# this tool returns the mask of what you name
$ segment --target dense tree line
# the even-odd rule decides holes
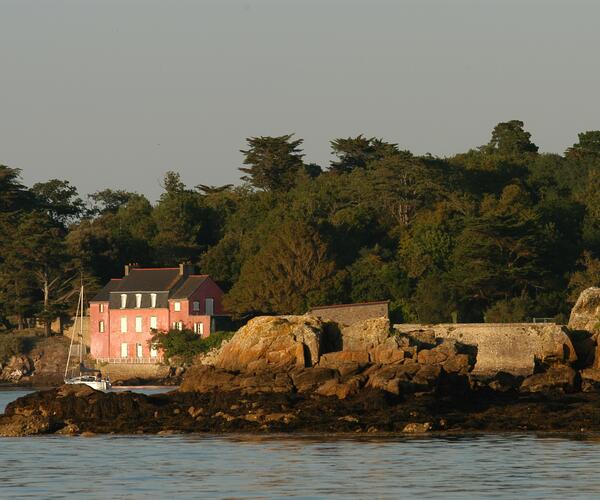
[[[189,261],[211,275],[225,288],[227,309],[238,315],[262,313],[303,313],[312,305],[389,299],[396,321],[444,322],[449,321],[520,321],[535,317],[556,317],[562,321],[581,288],[600,284],[600,131],[584,132],[563,155],[540,153],[520,120],[497,124],[487,145],[447,158],[415,155],[381,139],[361,136],[331,140],[332,161],[326,168],[303,162],[302,140],[291,135],[249,138],[243,152],[242,185],[185,187],[176,171],[165,174],[161,198],[154,205],[142,194],[112,189],[101,190],[83,200],[69,181],[53,180],[25,188],[17,168],[0,167],[0,216],[2,247],[0,258],[0,316],[5,325],[22,326],[23,318],[34,316],[48,321],[70,309],[79,280],[84,279],[90,290],[121,274],[124,262],[163,267]]]

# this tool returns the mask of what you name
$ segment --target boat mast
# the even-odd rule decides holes
[[[83,278],[82,274],[81,280],[80,297],[81,305],[80,322],[79,339],[80,365],[80,370],[83,363],[83,328],[84,306],[84,293]]]
[[[82,287],[80,290],[80,294],[77,306],[75,321],[73,326],[73,330],[71,335],[71,339],[69,348],[68,357],[65,369],[65,375],[64,373],[65,381],[68,377],[68,373],[72,351],[73,344],[74,340],[77,323],[78,315],[79,317],[80,306],[82,302]]]

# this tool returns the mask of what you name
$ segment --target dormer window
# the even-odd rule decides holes
[[[198,301],[193,301],[192,306],[193,306],[192,308],[194,312],[199,312],[200,310],[200,302]]]
[[[152,293],[150,294],[151,302],[151,306],[152,308],[156,308],[156,303],[157,295],[156,293]]]
[[[142,295],[141,293],[137,293],[135,296],[136,300],[136,308],[140,309],[139,308],[141,307],[141,303]]]
[[[120,299],[121,297],[121,309],[127,308],[126,307],[127,301],[127,295],[125,294],[121,294]]]

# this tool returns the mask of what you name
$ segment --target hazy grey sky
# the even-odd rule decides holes
[[[266,1],[0,0],[0,163],[22,168],[26,184],[53,178],[69,179],[84,194],[106,187],[136,190],[156,199],[160,191],[159,181],[166,170],[178,170],[188,185],[238,182],[245,137],[293,132],[305,140],[306,159],[326,166],[330,159],[329,140],[359,134],[382,137],[416,153],[451,154],[486,143],[495,123],[512,118],[522,119],[543,151],[562,152],[582,130],[600,129],[600,1],[505,0],[323,1]]]

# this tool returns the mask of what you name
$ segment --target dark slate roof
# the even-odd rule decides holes
[[[179,268],[134,268],[129,271],[129,275],[120,280],[119,286],[111,290],[111,292],[153,292],[168,291],[172,289],[182,277]]]
[[[192,293],[196,291],[201,284],[208,279],[208,275],[190,275],[183,282],[176,290],[172,293],[170,298],[175,299],[184,299],[189,297]]]
[[[376,305],[389,304],[389,299],[384,301],[360,302],[358,303],[340,304],[317,306],[312,307],[311,310],[334,309],[340,308],[359,307]]]
[[[105,302],[109,301],[110,292],[114,290],[118,286],[121,279],[111,279],[89,302]]]
[[[160,291],[156,293],[157,297],[156,302],[156,308],[168,308],[169,291]],[[113,310],[121,308],[121,291],[114,291],[108,295],[110,295],[110,300],[109,307]],[[136,309],[136,293],[131,292],[127,292],[126,305],[125,309]],[[140,308],[151,308],[151,292],[146,292],[141,294],[141,301]]]

